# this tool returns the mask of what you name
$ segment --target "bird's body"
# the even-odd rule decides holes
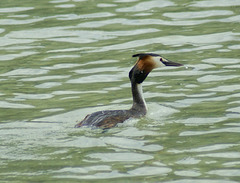
[[[94,126],[104,128],[104,129],[113,127],[117,125],[117,123],[122,123],[128,119],[133,117],[134,118],[140,117],[141,115],[140,116],[135,114],[134,113],[132,110],[104,110],[106,111],[101,111],[95,112],[86,116],[83,120],[80,125],[83,126]]]
[[[129,73],[129,78],[131,82],[131,86],[133,99],[133,103],[132,107],[128,110],[108,110],[95,112],[86,116],[82,121],[75,126],[76,127],[89,126],[93,126],[100,127],[105,129],[110,128],[115,126],[119,123],[123,123],[126,120],[130,118],[139,118],[144,116],[147,112],[147,106],[142,94],[142,83],[153,69],[158,67],[169,66],[181,66],[181,64],[169,61],[165,59],[159,55],[151,53],[143,53],[139,54],[133,55],[133,57],[138,57],[138,60]]]

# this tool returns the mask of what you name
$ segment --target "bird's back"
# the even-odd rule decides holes
[[[136,117],[132,115],[132,111],[130,110],[104,110],[106,111],[101,111],[95,112],[86,116],[82,121],[75,126],[75,127],[88,126],[93,126],[100,127],[105,129],[110,128],[116,126],[117,123],[122,123],[126,120],[132,117]]]

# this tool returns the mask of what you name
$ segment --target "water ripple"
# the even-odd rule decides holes
[[[30,10],[34,9],[34,7],[13,7],[9,8],[0,8],[0,12],[2,13],[6,13],[13,12],[11,13],[15,12],[18,12]]]
[[[240,2],[237,0],[227,0],[229,1],[221,0],[216,1],[212,0],[205,0],[201,1],[195,2],[191,5],[189,6],[200,7],[220,7],[235,6],[239,6],[240,4]]]
[[[109,46],[102,47],[101,49],[97,49],[93,51],[96,52],[104,52],[114,50],[125,49],[129,49],[139,47],[147,46],[153,44],[159,44],[175,46],[176,45],[181,45],[181,46],[189,44],[198,45],[215,43],[219,43],[234,40],[240,40],[239,36],[240,34],[231,32],[224,32],[220,33],[208,34],[203,35],[191,36],[180,36],[182,35],[169,36],[153,38],[137,40]]]
[[[182,132],[178,135],[183,136],[189,136],[204,135],[208,134],[221,133],[239,133],[240,131],[240,127],[235,127],[233,128],[225,128],[212,130],[204,131],[188,131]]]
[[[89,154],[87,157],[92,159],[94,161],[93,159],[97,159],[104,162],[114,162],[118,161],[123,162],[139,162],[149,160],[154,158],[150,155],[135,153],[92,153],[94,154]],[[130,157],[132,158],[129,158]]]
[[[35,23],[39,22],[44,20],[44,18],[37,18],[33,19],[22,20],[10,19],[0,19],[0,25],[21,25]]]
[[[169,150],[169,152],[172,152],[177,154],[180,153],[189,152],[193,153],[200,152],[200,153],[202,152],[206,152],[220,150],[224,149],[224,150],[232,147],[236,147],[240,145],[236,144],[213,144],[215,145],[210,145],[202,147],[194,148],[186,150],[187,149],[183,150]],[[199,160],[194,160],[193,162],[199,162]],[[193,159],[188,159],[189,162],[191,160],[192,163],[192,160]],[[182,162],[186,162],[186,160],[182,160],[184,161],[179,161]]]
[[[16,54],[9,54],[1,55],[0,57],[0,61],[7,61],[15,59],[21,57],[23,57],[32,55],[37,54],[37,52],[31,51],[23,51],[23,52]]]
[[[63,175],[65,176],[59,175],[55,176],[55,178],[71,178],[78,179],[93,179],[91,180],[110,179],[124,177],[135,177],[140,176],[140,177],[144,176],[165,175],[170,172],[171,172],[171,170],[170,168],[162,167],[149,166],[137,168],[132,170],[130,170],[125,173],[121,173],[115,170],[106,172],[108,167],[103,166],[103,170],[105,170],[105,172],[103,173],[97,173],[90,175],[84,175],[84,174],[80,176],[75,174],[80,169],[78,168],[67,168],[68,172],[72,172],[76,175]],[[93,171],[98,167],[98,166],[95,169],[95,167],[90,170]],[[85,173],[87,171],[85,171],[81,173]],[[102,167],[101,165],[100,167]],[[99,170],[98,168],[97,170]]]
[[[187,19],[204,18],[214,16],[220,16],[231,15],[235,14],[231,11],[225,10],[209,10],[207,11],[203,11],[195,12],[197,11],[189,12],[182,12],[178,13],[180,12],[170,13],[164,13],[163,15],[170,18],[181,19]]]
[[[175,4],[173,2],[165,0],[162,0],[160,4],[158,0],[152,0],[150,1],[138,3],[137,5],[131,7],[121,8],[116,9],[117,12],[139,12],[149,10],[153,8],[161,8],[169,6],[174,6]]]
[[[6,108],[19,109],[23,109],[34,108],[34,106],[32,105],[26,104],[12,103],[4,101],[0,101],[0,108]]]
[[[220,170],[213,170],[208,172],[209,174],[213,174],[225,177],[230,177],[228,176],[233,177],[239,177],[240,175],[240,170],[232,169],[222,169]]]
[[[6,73],[0,75],[3,76],[22,76],[26,75],[24,76],[35,75],[40,75],[45,74],[49,71],[48,70],[42,69],[35,69],[27,68],[25,69],[18,69],[11,71],[10,71]]]
[[[52,18],[56,18],[58,20],[70,20],[85,19],[92,19],[99,18],[110,17],[115,16],[115,14],[108,12],[102,12],[98,13],[95,13],[82,15],[72,14],[59,15],[48,17],[48,19]]]

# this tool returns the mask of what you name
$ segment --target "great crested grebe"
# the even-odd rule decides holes
[[[151,71],[155,68],[167,66],[182,66],[182,64],[176,63],[168,60],[157,54],[151,53],[139,53],[141,54],[136,54],[131,57],[138,57],[138,60],[129,73],[129,78],[131,82],[132,95],[133,99],[133,104],[131,108],[127,110],[107,110],[95,112],[86,116],[82,121],[78,123],[75,127],[90,126],[101,127],[99,128],[107,129],[115,126],[119,123],[123,123],[126,120],[130,118],[139,118],[144,116],[147,112],[147,107],[144,99],[142,93],[142,88],[141,84],[146,78]]]

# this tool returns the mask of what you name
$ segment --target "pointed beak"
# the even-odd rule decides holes
[[[166,60],[168,59],[163,59],[162,62],[164,65],[169,66],[183,66],[183,64],[177,63],[172,61]]]

